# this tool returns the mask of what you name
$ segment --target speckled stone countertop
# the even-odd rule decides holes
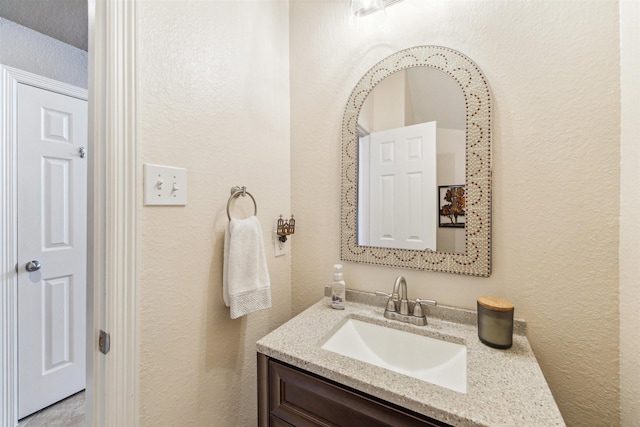
[[[525,335],[525,324],[521,320],[516,322],[512,348],[504,350],[490,348],[479,341],[475,324],[475,312],[447,307],[426,307],[428,326],[415,326],[383,318],[383,307],[353,302],[353,298],[377,304],[385,298],[370,297],[364,293],[349,291],[345,310],[334,310],[321,301],[292,319],[257,342],[257,351],[273,358],[454,426],[536,426],[565,426],[564,422]],[[467,393],[460,393],[319,348],[348,318],[358,319],[419,334],[465,344],[467,348]]]

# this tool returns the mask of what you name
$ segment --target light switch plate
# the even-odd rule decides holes
[[[173,167],[149,164],[144,163],[144,204],[148,206],[169,205],[186,206],[187,194],[186,169],[182,168]]]

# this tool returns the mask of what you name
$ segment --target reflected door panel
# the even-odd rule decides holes
[[[368,214],[369,218],[368,245],[394,248],[423,249],[435,249],[437,229],[436,204],[436,122],[431,122],[372,133],[369,137],[370,145],[369,180],[370,184]]]

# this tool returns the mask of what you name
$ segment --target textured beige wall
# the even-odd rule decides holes
[[[482,68],[492,89],[494,102],[493,273],[488,279],[345,263],[345,278],[349,287],[370,291],[377,289],[389,291],[396,275],[404,274],[408,279],[410,297],[434,298],[446,305],[474,308],[477,296],[487,293],[513,300],[517,315],[528,321],[530,342],[567,423],[572,426],[616,426],[619,418],[619,375],[618,236],[620,152],[620,75],[618,2],[611,1],[413,1],[407,0],[389,8],[385,25],[375,31],[353,31],[347,26],[346,1],[290,0],[292,204],[299,226],[293,242],[292,275],[294,312],[300,311],[320,298],[323,284],[330,280],[331,265],[339,259],[340,125],[345,102],[357,80],[376,62],[398,50],[420,44],[444,45],[465,53]]]
[[[637,336],[640,329],[640,264],[638,260],[640,252],[640,224],[638,220],[640,209],[640,141],[640,88],[640,37],[640,0],[620,2],[621,28],[621,116],[621,171],[620,248],[620,382],[621,404],[621,426],[626,427],[636,426],[640,417],[640,341]]]
[[[286,2],[265,0],[244,2],[230,1],[144,0],[139,3],[140,142],[142,162],[187,167],[188,201],[187,207],[143,207],[140,194],[139,323],[140,327],[140,426],[255,426],[256,412],[255,341],[290,318],[290,256],[274,258],[270,231],[278,215],[290,213],[288,29],[288,8]],[[232,185],[245,185],[257,200],[272,284],[273,308],[232,321],[222,299],[222,267],[224,230],[228,222],[225,209]],[[236,202],[233,211],[236,215],[252,212],[251,201],[247,198]]]

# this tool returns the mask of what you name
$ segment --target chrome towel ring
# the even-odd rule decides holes
[[[254,216],[258,215],[257,214],[257,204],[254,197],[250,193],[246,191],[246,187],[235,186],[231,188],[231,195],[229,198],[227,205],[227,215],[229,220],[231,220],[230,209],[230,204],[232,200],[240,196],[248,196],[252,199],[254,206]]]

